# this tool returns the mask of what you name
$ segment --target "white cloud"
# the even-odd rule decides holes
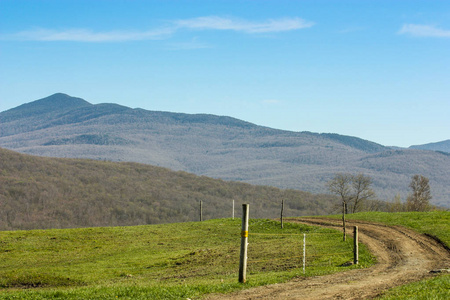
[[[428,25],[406,24],[404,24],[398,33],[401,34],[405,34],[417,37],[431,37],[450,38],[450,30],[447,30]]]
[[[314,23],[306,21],[300,18],[291,18],[273,19],[263,22],[252,22],[244,20],[240,20],[215,16],[209,16],[183,20],[179,20],[175,22],[178,27],[201,30],[229,30],[250,33],[259,33],[278,32],[295,30],[299,29],[308,28],[314,25]]]
[[[46,29],[38,29],[19,32],[9,36],[13,39],[18,40],[47,41],[62,41],[85,42],[122,42],[127,41],[150,40],[161,39],[166,37],[174,32],[172,28],[166,28],[164,29],[153,30],[138,32],[140,31],[119,31],[99,32],[95,32],[85,29],[54,30]]]
[[[87,29],[74,29],[58,30],[39,28],[0,36],[1,40],[49,41],[93,42],[118,42],[165,39],[171,36],[181,29],[208,30],[229,30],[250,33],[263,33],[288,31],[311,27],[315,23],[306,21],[300,18],[293,18],[273,19],[263,22],[254,22],[213,16],[182,20],[178,20],[168,23],[172,25],[145,31],[113,31],[97,32]],[[205,47],[205,45],[194,45],[191,43],[190,47]],[[189,47],[185,44],[184,47]]]

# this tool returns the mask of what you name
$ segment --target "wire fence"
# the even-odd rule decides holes
[[[308,268],[335,267],[353,263],[354,251],[354,247],[351,239],[343,241],[341,232],[295,233],[249,233],[248,267],[250,271],[256,272],[282,270],[286,270],[296,268],[302,268],[304,274]],[[274,243],[279,245],[274,248]]]

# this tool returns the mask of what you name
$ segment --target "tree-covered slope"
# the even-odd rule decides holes
[[[445,152],[450,153],[450,139],[448,140],[442,141],[434,143],[430,143],[421,145],[416,145],[409,147],[412,149],[416,149],[429,150]]]
[[[285,215],[290,216],[320,214],[328,213],[333,204],[333,197],[326,195],[315,195],[305,192],[290,190],[282,190],[273,187],[255,186],[245,183],[231,182],[195,175],[180,171],[176,172],[164,168],[134,163],[126,163],[86,160],[37,157],[18,153],[0,148],[0,230],[47,228],[62,228],[100,226],[117,226],[192,221],[199,220],[199,202],[203,203],[203,219],[232,217],[232,200],[235,200],[236,217],[241,212],[240,203],[248,203],[252,204],[252,217],[267,218],[280,217],[281,200],[285,200]]]

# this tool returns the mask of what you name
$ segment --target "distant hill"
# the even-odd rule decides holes
[[[329,213],[337,200],[331,195],[315,195],[305,192],[290,190],[282,190],[273,187],[257,186],[244,183],[230,182],[182,172],[175,172],[165,168],[133,163],[123,163],[87,160],[37,157],[23,154],[0,148],[0,230],[85,227],[98,226],[118,226],[193,221],[199,221],[199,202],[203,202],[203,219],[232,217],[232,200],[235,200],[235,217],[241,217],[241,203],[250,203],[252,218],[279,218],[281,207],[281,200],[285,200],[285,216],[313,215]]]
[[[93,105],[81,99],[62,94],[57,94],[0,113],[0,146],[20,152],[42,156],[82,158],[101,160],[138,162],[228,180],[240,181],[255,184],[302,190],[314,193],[326,193],[325,183],[338,172],[363,173],[373,178],[375,191],[381,199],[393,199],[397,193],[406,198],[411,175],[420,174],[430,178],[434,205],[450,206],[450,157],[446,153],[411,149],[392,149],[360,138],[336,134],[286,131],[260,126],[230,117],[201,114],[185,114],[134,109],[114,104],[101,104]]]
[[[410,149],[414,149],[429,150],[445,152],[450,153],[450,138],[449,140],[441,141],[442,142],[431,143],[420,145],[414,145],[409,147]]]

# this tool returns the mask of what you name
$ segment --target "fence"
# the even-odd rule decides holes
[[[342,233],[331,230],[329,232],[287,233],[257,233],[249,232],[248,227],[248,204],[243,204],[243,211],[241,241],[241,250],[239,274],[239,282],[246,282],[247,265],[250,270],[254,272],[261,272],[275,270],[285,270],[297,268],[302,268],[304,274],[308,268],[331,267],[358,264],[359,259],[358,234],[358,228],[354,226],[353,237],[353,243],[342,240]],[[274,251],[274,244],[278,244],[276,251]],[[248,241],[248,237],[252,237],[249,245]]]

